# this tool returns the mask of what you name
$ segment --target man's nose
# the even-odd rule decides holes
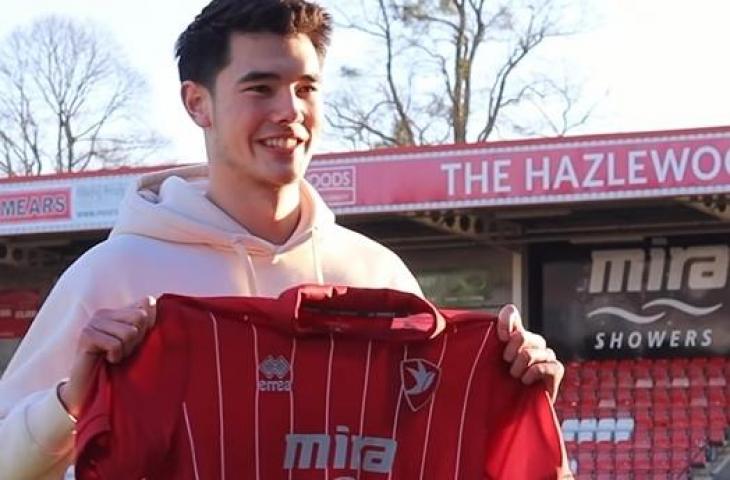
[[[295,92],[288,89],[282,89],[277,96],[273,108],[273,118],[276,123],[288,124],[302,122],[304,117],[304,110],[305,106],[303,100],[297,96]]]

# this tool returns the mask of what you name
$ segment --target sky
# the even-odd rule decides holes
[[[570,133],[581,134],[693,128],[708,126],[730,125],[730,60],[727,20],[730,16],[730,0],[594,0],[589,22],[578,34],[553,41],[544,47],[546,58],[557,58],[583,80],[583,92],[597,101],[587,124]],[[14,29],[29,24],[34,18],[49,14],[60,14],[97,23],[115,38],[128,62],[145,76],[150,85],[149,112],[151,123],[162,135],[170,139],[170,146],[155,163],[187,163],[204,161],[202,135],[187,117],[179,101],[177,72],[173,56],[173,45],[177,36],[208,1],[204,0],[2,0],[3,14],[0,18],[0,38]],[[353,52],[363,52],[362,39],[341,28],[336,30],[324,72],[325,92],[328,78],[333,79],[340,66],[353,61]],[[344,149],[343,144],[330,140],[320,144],[320,152]],[[343,8],[348,0],[322,0],[325,6]]]

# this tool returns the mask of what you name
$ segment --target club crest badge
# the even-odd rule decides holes
[[[429,401],[436,390],[440,379],[440,371],[439,367],[428,361],[423,359],[409,359],[401,362],[401,371],[402,389],[405,399],[412,411],[417,411],[425,405]]]

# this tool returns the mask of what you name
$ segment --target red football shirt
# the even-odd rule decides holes
[[[509,376],[492,315],[463,312],[439,312],[419,297],[395,291],[328,287],[303,287],[287,291],[278,299],[244,298],[194,298],[166,295],[158,301],[158,322],[138,353],[120,366],[99,362],[97,377],[78,425],[76,474],[79,479],[317,479],[336,480],[493,479],[557,479],[562,461],[562,442],[555,417],[544,387],[526,387]]]

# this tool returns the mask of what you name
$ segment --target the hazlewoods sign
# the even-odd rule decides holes
[[[680,131],[637,133],[425,147],[409,147],[325,155],[315,158],[305,176],[339,215],[501,206],[536,205],[586,201],[606,201],[711,194],[730,192],[730,126]],[[124,190],[134,183],[141,171],[127,170],[34,179],[0,180],[0,235],[106,229],[113,225]]]
[[[638,355],[663,356],[678,354],[730,354],[730,339],[728,273],[730,245],[717,243],[702,245],[654,245],[643,248],[598,248],[591,250],[574,249],[572,253],[548,260],[542,265],[543,315],[547,337],[558,345],[563,355],[574,357],[634,356]]]

